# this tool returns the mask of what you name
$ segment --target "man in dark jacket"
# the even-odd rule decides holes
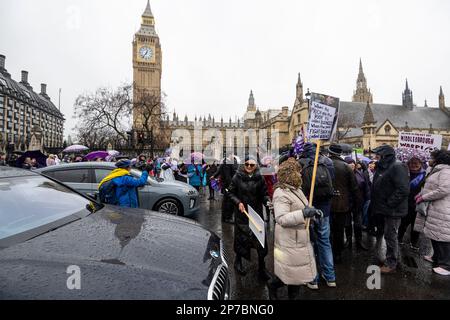
[[[331,205],[332,221],[331,227],[333,244],[334,258],[335,263],[340,263],[342,260],[342,253],[344,246],[344,234],[345,226],[354,205],[358,205],[359,198],[357,197],[358,189],[356,178],[351,168],[341,157],[343,150],[341,145],[337,144],[332,144],[329,148],[330,159],[332,160],[335,172],[335,179],[333,180],[334,194]]]
[[[222,185],[222,191],[223,196],[222,205],[222,222],[233,223],[232,214],[233,216],[233,205],[229,197],[228,190],[231,183],[233,177],[237,171],[238,165],[236,160],[233,155],[229,155],[228,160],[226,157],[215,173],[211,176],[210,180],[219,177],[221,181]]]
[[[324,278],[328,286],[335,287],[336,282],[332,249],[330,239],[330,212],[332,195],[321,195],[315,191],[315,195],[313,201],[312,206],[322,211],[324,215],[322,219],[318,219],[312,222],[312,226],[314,231],[314,247],[317,258],[319,269],[316,279],[312,282],[307,284],[308,288],[315,290],[318,289],[318,284],[320,279],[319,274]],[[312,143],[306,143],[301,158],[298,160],[302,168],[302,174],[303,178],[302,189],[306,197],[309,198],[311,185],[311,174],[306,174],[306,171],[312,171],[314,163],[317,145]],[[332,187],[332,180],[335,174],[333,164],[331,160],[323,155],[319,155],[318,163],[324,167],[328,171],[330,182],[330,187]]]
[[[244,210],[248,212],[250,205],[263,219],[263,205],[269,206],[270,200],[265,182],[258,169],[256,159],[250,157],[246,157],[245,164],[235,175],[232,180],[229,190],[229,195],[234,207],[235,216],[234,239],[234,250],[236,254],[235,267],[236,270],[241,276],[246,274],[242,264],[242,257],[250,261],[251,255],[251,248],[257,249],[259,266],[258,273],[259,277],[264,280],[268,280],[269,277],[265,265],[265,257],[268,253],[267,242],[263,248],[249,227],[249,220]]]
[[[373,150],[378,161],[376,171],[373,179],[371,203],[371,213],[377,218],[382,218],[379,224],[383,232],[379,234],[377,240],[379,245],[381,242],[381,238],[384,234],[387,249],[386,254],[386,259],[381,269],[381,273],[391,273],[396,271],[399,255],[398,232],[402,217],[406,216],[408,210],[409,178],[408,169],[403,163],[396,161],[394,148],[385,144]]]

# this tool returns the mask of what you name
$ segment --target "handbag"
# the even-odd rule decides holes
[[[430,205],[430,201],[424,201],[416,205],[416,212],[425,217],[427,217],[429,205]]]

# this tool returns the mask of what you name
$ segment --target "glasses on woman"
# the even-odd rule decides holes
[[[250,168],[254,168],[256,165],[257,164],[249,163],[245,163],[245,166]]]

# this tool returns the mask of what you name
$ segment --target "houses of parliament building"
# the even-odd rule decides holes
[[[450,141],[450,110],[445,104],[445,99],[442,86],[439,91],[439,107],[428,106],[426,100],[423,106],[417,106],[414,102],[413,93],[406,79],[404,93],[399,93],[402,103],[398,104],[379,103],[373,93],[368,86],[361,59],[355,89],[351,101],[341,101],[339,111],[337,140],[341,143],[347,143],[357,148],[362,148],[366,153],[383,143],[397,146],[399,132],[405,131],[414,132],[439,134],[443,136],[443,147],[447,147]],[[218,138],[221,145],[226,146],[226,132],[235,131],[240,132],[252,129],[257,132],[263,132],[264,137],[259,136],[257,141],[262,141],[268,148],[273,144],[272,133],[275,129],[278,133],[278,145],[281,147],[289,145],[298,134],[302,127],[306,129],[308,122],[308,101],[302,80],[299,73],[295,91],[295,99],[292,106],[263,110],[259,108],[256,102],[254,94],[251,90],[245,112],[237,120],[218,118],[210,114],[190,119],[186,116],[182,117],[174,111],[172,115],[165,115],[158,119],[166,132],[165,134],[177,138],[175,132],[187,132],[192,139],[191,144],[197,150],[202,149],[209,144],[211,139]],[[161,94],[162,53],[160,41],[155,29],[155,21],[149,1],[142,17],[141,29],[135,34],[133,44],[133,77],[136,93],[143,89],[157,94]],[[138,131],[142,122],[139,110],[134,110],[134,129]],[[208,132],[201,141],[194,141],[194,131],[199,128],[204,133]],[[210,131],[218,133],[211,137]],[[134,99],[140,99],[135,93]]]

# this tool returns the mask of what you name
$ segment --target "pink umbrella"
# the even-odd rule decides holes
[[[202,153],[198,152],[193,152],[195,153],[191,153],[191,159],[194,159],[195,162],[201,162],[204,157],[204,155]]]
[[[72,145],[63,150],[64,153],[76,153],[85,151],[89,149],[88,147],[81,145]]]

